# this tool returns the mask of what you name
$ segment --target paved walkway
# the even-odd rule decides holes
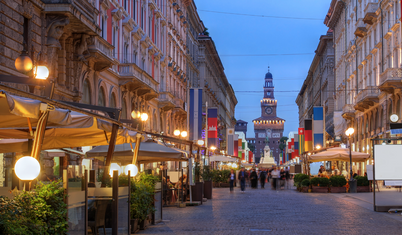
[[[345,200],[341,197],[328,194],[300,193],[293,190],[274,191],[270,189],[248,189],[245,193],[241,193],[238,188],[231,195],[227,188],[213,190],[213,199],[198,207],[175,208],[177,207],[164,208],[163,222],[152,226],[138,234],[282,234],[370,234],[402,234],[402,216],[380,213],[363,207],[351,201]]]

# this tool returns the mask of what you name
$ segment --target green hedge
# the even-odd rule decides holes
[[[330,180],[327,178],[322,178],[316,177],[311,179],[311,185],[315,186],[328,187],[330,184]]]
[[[357,180],[357,186],[369,186],[369,182],[367,177],[365,176],[355,176],[357,177],[353,178]]]
[[[344,176],[340,175],[335,175],[330,177],[330,182],[331,186],[336,187],[341,187],[345,186],[347,182]]]
[[[67,211],[67,206],[64,202],[65,196],[61,181],[53,181],[48,184],[38,183],[34,189],[30,191],[13,191],[14,195],[14,199],[10,199],[6,197],[0,197],[0,234],[42,234],[46,235],[55,234],[67,234],[68,223],[66,219]]]
[[[311,184],[309,179],[305,179],[301,182],[301,186],[306,187],[310,186],[310,184]]]

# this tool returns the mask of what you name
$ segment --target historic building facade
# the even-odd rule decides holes
[[[335,118],[342,115],[343,119],[335,120],[335,134],[345,137],[345,131],[347,127],[354,127],[355,131],[352,140],[352,150],[363,152],[372,153],[370,139],[377,137],[390,137],[389,127],[390,117],[394,113],[401,117],[401,80],[402,76],[400,72],[401,62],[401,21],[400,2],[395,0],[371,1],[340,1],[332,0],[325,23],[328,27],[334,31],[335,61],[335,84],[334,88],[335,108]]]
[[[275,100],[273,78],[272,74],[268,70],[268,72],[265,76],[264,91],[264,95],[261,101],[261,116],[253,120],[254,125],[255,139],[255,162],[259,163],[260,158],[264,156],[264,148],[267,142],[271,150],[272,156],[279,165],[280,159],[279,139],[283,136],[284,126],[285,120],[281,118],[277,117],[277,100]]]
[[[234,114],[236,106],[238,102],[233,89],[224,72],[224,68],[219,56],[216,46],[211,37],[207,36],[205,32],[199,35],[198,34],[199,50],[198,67],[200,72],[199,77],[198,87],[203,88],[203,103],[204,107],[207,101],[208,103],[208,107],[216,107],[218,111],[218,127],[219,149],[224,151],[226,148],[226,130],[235,126],[236,122]]]
[[[330,29],[327,34],[321,36],[312,62],[307,76],[296,99],[299,110],[299,127],[304,127],[304,119],[312,119],[313,115],[313,106],[323,106],[325,110],[325,127],[327,134],[325,139],[329,141],[334,139],[334,96],[331,94],[334,89],[335,80],[334,73],[334,61],[333,34]]]

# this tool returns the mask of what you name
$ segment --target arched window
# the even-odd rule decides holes
[[[105,92],[103,87],[101,87],[99,91],[98,98],[98,106],[105,106]]]
[[[87,104],[91,104],[91,93],[89,81],[86,79],[85,78],[83,85],[83,90],[82,103]]]
[[[117,104],[116,106],[116,98],[114,93],[113,92],[110,98],[110,105],[108,105],[112,108],[116,108]]]
[[[121,115],[122,119],[126,119],[128,118],[127,115],[127,107],[125,99],[122,99],[122,113]]]

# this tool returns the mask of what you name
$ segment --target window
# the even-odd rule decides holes
[[[99,91],[98,98],[98,106],[105,106],[105,92],[102,86]]]
[[[88,80],[86,79],[85,78],[83,85],[83,90],[82,103],[87,104],[91,104],[91,98],[90,85]]]
[[[138,64],[137,63],[137,53],[134,49],[133,54],[132,63]]]
[[[137,0],[133,0],[133,8],[132,17],[136,22],[136,8]]]
[[[116,108],[116,97],[114,93],[112,93],[110,101],[110,105],[108,105],[112,108]]]
[[[114,57],[116,57],[116,44],[117,46],[116,37],[116,29],[117,28],[113,27],[112,32],[112,44],[114,47],[113,51],[114,53]]]
[[[122,98],[122,113],[121,115],[122,119],[127,119],[127,105],[125,99]]]
[[[141,28],[144,29],[144,25],[145,17],[144,18],[145,14],[145,11],[143,6],[141,9]]]

